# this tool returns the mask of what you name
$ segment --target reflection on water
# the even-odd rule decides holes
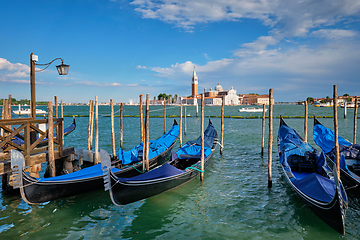
[[[277,149],[273,146],[273,189],[267,189],[267,146],[265,146],[265,156],[261,158],[261,119],[240,119],[226,118],[224,138],[225,142],[224,154],[220,156],[218,148],[212,158],[210,164],[206,170],[204,182],[200,182],[198,178],[181,187],[141,201],[120,207],[112,204],[108,193],[102,190],[38,205],[29,205],[20,199],[18,195],[5,196],[0,192],[0,239],[14,239],[20,236],[24,239],[95,239],[99,238],[116,239],[200,239],[341,239],[341,236],[329,227],[298,199],[281,175],[281,169],[278,164]],[[346,232],[345,239],[357,239],[360,234],[360,204],[353,200],[355,208],[350,207],[346,214]],[[88,118],[80,116],[77,120],[77,130],[66,137],[65,145],[87,148],[87,130]],[[129,149],[139,142],[139,118],[124,118],[124,149]],[[111,140],[110,117],[100,117],[100,147],[111,152]],[[304,106],[275,105],[273,115],[298,116],[304,113]],[[193,117],[187,119],[187,135],[183,137],[183,142],[197,138],[200,133],[200,119]],[[348,119],[339,118],[339,135],[352,140],[352,112],[348,108]],[[150,135],[153,140],[163,134],[163,118],[150,118]],[[69,107],[64,107],[65,114],[87,115],[88,107]],[[309,115],[330,116],[332,110],[328,108],[315,108],[310,106]],[[303,136],[303,119],[286,119],[288,125],[296,129]],[[220,108],[208,106],[205,110],[207,116],[220,116]],[[236,107],[226,107],[225,114],[231,116],[235,115],[250,116],[238,112]],[[138,115],[138,108],[125,106],[124,115]],[[162,116],[163,107],[151,107],[151,115]],[[315,147],[312,137],[312,122],[310,118],[308,132],[308,141]],[[321,122],[328,127],[333,128],[333,119],[322,118]],[[167,115],[179,115],[179,107],[167,109]],[[119,147],[119,117],[115,121],[117,143]],[[110,114],[109,107],[100,106],[100,115]],[[212,122],[220,132],[220,118],[213,118]],[[274,118],[274,139],[276,138],[279,120]],[[188,107],[186,112],[196,116],[195,107]],[[173,120],[167,119],[167,130],[171,127]],[[69,125],[73,119],[66,117],[65,126]]]

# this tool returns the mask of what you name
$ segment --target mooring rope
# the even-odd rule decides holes
[[[201,169],[195,167],[201,167],[198,165],[194,165],[189,167],[188,167],[184,170],[189,169],[191,169],[196,170],[202,173],[204,173],[205,170],[201,170]]]

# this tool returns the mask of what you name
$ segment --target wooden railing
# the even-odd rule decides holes
[[[35,120],[31,118],[18,118],[16,119],[12,119],[0,120],[0,131],[3,130],[3,136],[0,135],[0,149],[4,150],[4,154],[0,156],[0,161],[2,161],[10,159],[10,149],[16,149],[20,151],[24,154],[26,160],[29,160],[31,155],[38,153],[48,151],[48,137],[49,133],[47,127],[47,130],[43,131],[39,128],[39,124],[48,124],[48,119],[41,119]],[[53,122],[53,128],[55,132],[56,130],[56,135],[53,139],[54,145],[54,149],[57,149],[59,151],[59,155],[62,156],[63,144],[63,118],[56,118]],[[20,141],[15,141],[16,138],[22,140],[20,145]],[[12,128],[15,124],[17,128]]]

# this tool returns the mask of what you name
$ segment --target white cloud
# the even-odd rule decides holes
[[[139,65],[135,68],[140,69],[148,69],[146,68],[148,67]]]
[[[276,1],[268,0],[200,0],[136,0],[130,3],[135,6],[135,11],[141,13],[144,18],[158,19],[189,31],[193,30],[196,24],[220,21],[235,21],[243,19],[257,19],[265,25],[271,27],[271,34],[278,40],[288,37],[295,37],[300,36],[305,38],[311,29],[327,26],[343,21],[345,16],[359,16],[360,8],[360,2],[356,0],[345,0],[341,1],[335,0],[319,0],[315,1],[309,0],[302,1],[292,0],[280,0]]]
[[[359,35],[358,32],[350,30],[332,29],[320,29],[320,30],[312,32],[312,36],[313,35],[317,37],[325,38],[335,40],[339,40],[344,39],[357,37]]]
[[[255,50],[261,50],[266,49],[268,45],[276,45],[278,41],[273,37],[271,36],[261,36],[255,41],[251,43],[249,43],[243,44],[244,47],[249,48]]]
[[[280,96],[286,95],[283,100],[296,101],[303,96],[306,98],[312,91],[319,90],[323,91],[328,84],[331,92],[331,85],[343,83],[341,87],[348,88],[347,92],[355,91],[355,80],[360,74],[360,70],[356,63],[360,62],[360,48],[359,44],[338,44],[332,43],[318,48],[311,48],[307,46],[300,46],[294,49],[286,50],[281,49],[256,51],[246,48],[241,49],[242,53],[236,53],[233,58],[226,58],[215,61],[210,61],[203,65],[197,65],[190,61],[182,63],[177,63],[168,68],[151,68],[160,77],[169,79],[186,86],[190,86],[193,67],[196,66],[196,71],[199,78],[199,86],[208,88],[216,86],[217,82],[220,82],[224,89],[230,89],[232,85],[239,93],[257,92],[260,93],[266,93],[270,87],[277,91],[279,101]],[[360,84],[356,83],[359,88]]]
[[[24,72],[29,72],[30,70],[30,68],[26,65],[18,63],[11,63],[7,60],[3,58],[0,58],[0,70],[8,71],[13,72],[21,71]]]

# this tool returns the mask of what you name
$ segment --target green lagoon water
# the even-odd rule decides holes
[[[197,178],[185,185],[162,194],[124,206],[116,206],[112,204],[108,193],[103,190],[37,205],[28,205],[17,195],[7,196],[0,191],[0,239],[88,239],[304,239],[360,239],[360,204],[353,199],[346,213],[346,233],[344,238],[329,227],[297,198],[282,176],[277,154],[276,141],[279,119],[274,118],[273,175],[273,188],[267,189],[267,138],[265,149],[265,157],[261,157],[261,149],[262,119],[243,119],[225,118],[224,151],[221,156],[218,147],[211,159],[211,163],[206,170],[203,183]],[[77,117],[77,129],[65,138],[65,146],[87,148],[88,117]],[[110,118],[104,116],[110,114],[110,106],[99,106],[100,119],[99,146],[111,153],[111,137]],[[127,117],[124,121],[124,149],[128,150],[138,143],[140,138],[139,118]],[[338,108],[339,116],[339,134],[352,142],[353,136],[353,110],[348,108],[348,119],[343,119],[343,109]],[[304,106],[286,105],[274,105],[274,116],[300,116],[304,114]],[[187,120],[187,135],[182,136],[184,142],[197,138],[200,134],[200,118],[190,117]],[[150,138],[155,139],[163,134],[163,118],[150,118]],[[64,106],[64,115],[88,115],[88,106]],[[224,115],[233,116],[261,116],[262,113],[255,114],[238,112],[238,107],[226,106]],[[309,105],[309,115],[324,116],[332,116],[332,108],[316,108]],[[297,130],[303,136],[304,119],[291,118],[286,120],[287,124]],[[221,107],[205,107],[205,116],[219,116],[221,112]],[[139,106],[124,106],[124,115],[139,115]],[[151,116],[163,116],[163,106],[150,106]],[[167,115],[179,115],[180,107],[168,106]],[[313,119],[309,119],[308,140],[315,147],[312,137]],[[320,118],[321,123],[333,129],[333,118]],[[220,135],[220,118],[212,117],[212,121]],[[117,146],[119,146],[119,118],[115,118]],[[196,115],[196,107],[187,107],[187,114]],[[65,116],[65,127],[72,123],[72,118]],[[172,126],[173,118],[167,118],[167,130]],[[268,119],[266,125],[266,137],[268,128]],[[115,106],[115,111],[119,111],[119,106]],[[180,146],[177,142],[175,150]]]

